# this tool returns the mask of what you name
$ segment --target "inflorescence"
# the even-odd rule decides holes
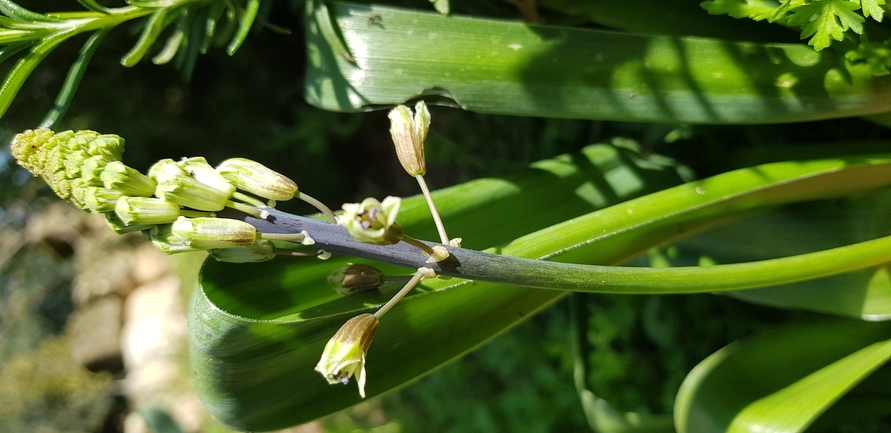
[[[295,181],[252,160],[241,158],[229,159],[214,167],[201,157],[159,160],[144,174],[122,163],[125,140],[116,135],[85,131],[56,133],[48,129],[36,129],[17,134],[12,141],[12,154],[24,168],[44,179],[58,196],[89,212],[104,214],[110,227],[119,234],[141,231],[152,243],[167,254],[205,250],[219,261],[239,263],[266,261],[280,255],[314,255],[324,259],[331,254],[311,248],[315,243],[310,233],[264,233],[251,223],[217,214],[226,208],[264,221],[277,202],[297,198],[314,206],[332,222],[342,226],[359,242],[377,245],[392,245],[403,241],[421,251],[428,263],[442,262],[451,255],[443,245],[429,245],[405,234],[396,221],[401,199],[389,196],[381,202],[373,198],[343,205],[343,212],[339,217],[317,200],[299,191]],[[350,377],[356,375],[360,396],[365,397],[365,357],[381,317],[423,279],[438,277],[431,268],[421,267],[413,275],[389,277],[390,281],[407,280],[401,290],[373,314],[362,314],[347,321],[328,343],[316,368],[331,383],[348,383]],[[417,179],[430,207],[443,244],[460,247],[460,238],[448,239],[423,177],[426,172],[424,145],[431,118],[424,103],[419,102],[414,111],[401,105],[390,112],[391,132],[399,159],[408,174]],[[349,264],[334,271],[327,281],[342,295],[365,290],[374,290],[384,282],[384,275],[373,266]]]

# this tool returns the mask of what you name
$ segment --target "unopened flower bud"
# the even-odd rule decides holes
[[[119,161],[114,161],[107,164],[103,169],[100,176],[105,188],[119,191],[123,195],[149,197],[153,195],[157,184],[147,176]]]
[[[92,131],[67,131],[55,134],[49,129],[27,130],[15,136],[12,141],[11,152],[21,165],[33,173],[42,177],[60,198],[69,199],[83,209],[87,209],[83,200],[84,193],[83,188],[103,186],[98,178],[100,170],[109,162],[119,159],[123,151],[123,139],[115,135],[101,135]]]
[[[153,165],[149,170],[149,177],[158,184],[154,194],[160,198],[164,198],[176,204],[198,210],[209,211],[219,211],[225,207],[235,188],[222,190],[198,181],[171,159],[164,159]]]
[[[336,269],[333,273],[328,276],[327,281],[339,294],[344,296],[353,293],[363,291],[376,289],[383,284],[383,272],[371,265],[346,263],[347,264]]]
[[[425,150],[424,145],[430,125],[430,115],[424,102],[420,101],[416,104],[414,115],[408,107],[401,105],[391,110],[388,116],[391,121],[390,133],[395,145],[397,156],[404,169],[412,176],[422,175],[426,174]]]
[[[399,197],[387,196],[382,203],[373,198],[367,198],[360,203],[347,203],[343,205],[344,214],[337,218],[338,224],[344,226],[355,239],[361,242],[382,245],[397,244],[404,236],[402,229],[395,222],[401,202]]]
[[[174,235],[172,228],[172,224],[155,225],[148,230],[142,231],[145,235],[152,243],[156,247],[168,255],[187,252],[201,251],[202,249],[192,247],[178,237]]]
[[[190,247],[201,249],[235,248],[240,247],[249,247],[258,239],[255,227],[245,222],[230,219],[205,217],[193,218],[180,217],[173,224],[172,228],[173,234]]]
[[[95,213],[115,212],[118,199],[123,196],[119,190],[95,187],[82,188],[84,192],[83,201],[88,209]]]
[[[222,162],[216,169],[217,171],[237,188],[267,199],[284,201],[293,198],[298,191],[298,186],[293,180],[254,161],[243,158],[233,158]]]
[[[377,318],[371,314],[362,314],[347,321],[328,342],[318,364],[315,369],[323,375],[330,384],[348,384],[350,377],[355,374],[361,398],[365,398],[365,391],[366,375],[365,366],[366,354],[378,327],[379,323]]]
[[[217,190],[226,192],[228,197],[235,193],[236,187],[225,178],[218,173],[203,157],[193,157],[191,158],[184,158],[178,163],[181,168],[196,180]]]
[[[274,242],[262,239],[247,247],[236,248],[212,249],[208,251],[215,259],[221,262],[238,263],[247,263],[268,261],[276,257]]]
[[[152,225],[132,225],[128,226],[119,218],[115,212],[108,212],[104,214],[108,225],[115,233],[120,235],[140,231],[144,231],[156,227]]]
[[[124,196],[119,198],[116,205],[115,212],[122,222],[126,225],[151,225],[171,223],[175,221],[180,215],[180,208],[174,203],[163,199],[150,197],[128,197]]]

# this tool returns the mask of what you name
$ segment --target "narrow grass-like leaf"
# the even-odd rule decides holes
[[[646,249],[746,211],[785,202],[841,195],[888,185],[891,175],[886,162],[861,158],[770,164],[735,172],[647,196],[576,218],[580,209],[607,205],[666,184],[632,161],[618,160],[618,165],[603,164],[605,147],[589,148],[585,158],[560,158],[540,164],[527,183],[493,179],[479,180],[434,193],[449,231],[479,247],[503,245],[490,251],[528,258],[544,257],[577,263],[616,264]],[[250,265],[221,264],[209,261],[203,266],[201,285],[193,297],[189,316],[194,377],[198,392],[208,409],[225,422],[243,429],[268,430],[303,422],[361,401],[354,387],[329,386],[313,369],[329,336],[348,318],[383,304],[397,287],[385,286],[379,291],[339,298],[323,281],[334,268],[347,261],[365,261],[336,256],[328,262],[312,260],[298,263],[280,260]],[[527,289],[506,285],[453,279],[427,281],[385,316],[369,352],[367,393],[374,396],[407,382],[473,348],[562,296],[562,292]],[[422,197],[406,200],[398,220],[408,234],[435,235]],[[522,237],[527,232],[540,229],[542,221],[571,219],[564,223]],[[381,266],[388,275],[399,275],[399,267]]]
[[[676,426],[679,433],[702,433],[768,431],[780,433],[804,431],[817,417],[855,385],[891,358],[891,324],[833,320],[787,327],[749,340],[735,343],[717,352],[702,362],[688,375],[679,392],[675,407]]]
[[[60,20],[40,13],[33,12],[17,4],[11,0],[0,0],[0,13],[10,17],[24,21],[34,21],[53,22]]]
[[[259,10],[261,0],[248,0],[243,13],[240,19],[238,30],[227,48],[227,54],[231,56],[235,54],[235,53],[247,37],[253,24]]]
[[[306,99],[313,104],[329,110],[353,111],[395,104],[421,97],[479,112],[531,116],[653,122],[714,123],[784,123],[891,112],[891,77],[873,77],[866,66],[847,63],[841,54],[828,51],[818,53],[803,44],[759,44],[710,39],[639,35],[442,15],[391,8],[344,3],[307,2],[311,7],[307,31],[310,59],[306,82]],[[323,32],[330,21],[337,29],[333,32]]]
[[[41,128],[50,128],[62,118],[73,100],[76,91],[92,58],[106,34],[112,29],[108,28],[96,32],[87,40],[81,49],[77,58],[70,68],[65,80],[55,101],[55,105],[48,113],[38,126]]]
[[[24,57],[20,59],[6,77],[0,89],[0,118],[6,112],[24,82],[33,71],[49,54],[54,49],[72,35],[70,32],[61,32],[48,37],[32,48],[30,52]]]
[[[121,64],[126,67],[131,67],[136,65],[143,57],[155,42],[160,34],[170,22],[166,18],[171,9],[167,8],[161,8],[154,12],[145,24],[145,26],[136,43],[131,49],[121,60]]]

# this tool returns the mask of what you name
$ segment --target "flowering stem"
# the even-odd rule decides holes
[[[449,239],[444,228],[442,221],[435,205],[425,180],[422,174],[417,174],[415,177],[418,182],[429,207],[439,234],[442,244],[449,245]]]
[[[395,295],[375,313],[373,315],[379,319],[415,287],[419,281],[423,278],[435,275],[430,268],[421,267],[416,272],[400,291]]]
[[[332,224],[337,224],[335,215],[325,204],[314,198],[302,192],[298,192],[296,196],[299,199],[313,206],[320,211],[329,219]]]
[[[269,209],[271,215],[268,220],[253,219],[249,216],[235,214],[230,217],[244,219],[262,232],[294,233],[304,230],[311,234],[317,246],[328,252],[363,258],[415,269],[427,267],[433,270],[437,275],[545,289],[605,293],[640,294],[697,293],[731,291],[776,285],[809,280],[872,266],[891,261],[891,236],[822,251],[777,259],[725,265],[655,268],[586,265],[519,258],[448,246],[444,246],[451,256],[437,263],[426,263],[413,246],[400,243],[392,245],[375,245],[356,241],[345,228],[316,220]]]

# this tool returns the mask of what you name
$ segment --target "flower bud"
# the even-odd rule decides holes
[[[382,285],[383,281],[383,272],[371,265],[346,263],[347,264],[338,268],[331,274],[327,278],[328,283],[342,296],[357,292],[376,289]]]
[[[388,116],[391,121],[390,133],[394,143],[398,159],[408,174],[413,176],[426,174],[425,150],[424,146],[430,123],[430,115],[424,102],[420,101],[416,104],[414,116],[408,107],[401,105],[391,110]]]
[[[201,157],[193,157],[191,158],[184,158],[177,164],[194,179],[204,184],[221,191],[227,192],[227,197],[231,197],[237,188],[225,178],[218,173],[212,166],[208,164],[205,158]]]
[[[115,135],[101,135],[92,131],[68,131],[55,133],[48,129],[27,130],[15,136],[10,149],[20,165],[43,178],[60,198],[69,199],[83,209],[87,209],[83,200],[84,192],[83,188],[103,186],[98,179],[99,173],[106,163],[119,159],[123,151],[123,139]]]
[[[346,322],[328,342],[319,362],[315,368],[328,380],[329,384],[347,384],[351,376],[356,375],[360,396],[365,399],[365,387],[366,379],[365,362],[366,354],[378,327],[379,323],[377,318],[371,314],[366,313],[352,318]]]
[[[175,235],[172,230],[172,224],[164,224],[160,225],[152,226],[150,230],[142,231],[145,235],[152,243],[156,247],[168,255],[187,252],[201,251],[202,249],[192,247]]]
[[[255,227],[245,222],[229,219],[204,217],[192,218],[181,217],[173,223],[172,229],[173,234],[187,245],[193,248],[206,249],[249,247],[258,239]]]
[[[218,211],[223,209],[235,188],[222,190],[198,181],[171,159],[164,159],[153,165],[149,170],[149,177],[158,184],[154,194],[160,198],[164,198],[176,204],[198,210],[209,211]]]
[[[387,196],[382,203],[373,198],[367,198],[360,203],[347,203],[343,205],[344,214],[337,218],[338,224],[344,226],[355,239],[361,242],[382,245],[397,244],[403,237],[403,231],[395,222],[401,202],[399,197]]]
[[[119,218],[115,212],[108,212],[104,214],[108,225],[115,233],[120,235],[140,231],[144,231],[156,227],[151,225],[132,225],[128,226]]]
[[[268,261],[276,257],[274,242],[262,239],[257,241],[249,247],[235,248],[213,249],[208,251],[215,259],[221,262],[238,263],[247,263]]]
[[[254,161],[243,158],[233,158],[222,162],[216,169],[217,171],[237,188],[267,199],[284,201],[292,198],[298,193],[298,186],[293,180]]]
[[[157,184],[147,176],[119,161],[114,161],[107,164],[101,173],[100,177],[105,188],[119,191],[122,195],[133,196],[149,197],[153,195]]]
[[[144,197],[131,197],[123,196],[118,199],[115,209],[115,213],[125,225],[151,225],[171,223],[179,217],[180,213],[180,209],[176,204],[166,200],[158,198]]]
[[[86,207],[95,213],[115,212],[118,199],[123,196],[119,190],[95,187],[88,187],[82,189],[84,192],[83,201]]]

